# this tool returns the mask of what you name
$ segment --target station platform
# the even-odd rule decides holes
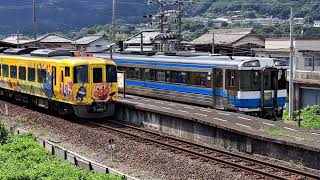
[[[235,149],[241,152],[260,155],[292,162],[301,162],[307,167],[320,170],[320,131],[307,129],[287,124],[281,121],[275,121],[233,112],[219,110],[180,103],[130,95],[126,95],[126,98],[120,97],[118,101],[117,119],[138,125],[153,130],[183,138],[187,140],[198,141],[205,144]]]
[[[274,121],[251,116],[239,113],[224,111],[179,103],[166,101],[131,95],[126,95],[126,98],[120,97],[119,102],[131,104],[149,110],[158,111],[172,115],[172,114],[188,118],[201,123],[208,124],[232,131],[236,131],[240,133],[250,134],[253,136],[261,136],[261,138],[273,139],[276,141],[286,141],[286,144],[293,144],[302,146],[308,149],[318,149],[320,153],[320,130],[311,130],[290,125],[280,121]],[[272,133],[272,128],[275,131]]]

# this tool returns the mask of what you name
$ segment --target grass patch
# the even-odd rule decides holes
[[[265,133],[270,134],[276,136],[280,136],[287,137],[295,139],[300,138],[305,141],[313,141],[314,139],[309,135],[303,135],[305,136],[301,138],[301,137],[296,136],[296,134],[294,132],[288,131],[282,128],[274,127],[261,127],[259,130]]]
[[[315,105],[313,106],[309,106],[301,110],[301,115],[302,119],[301,123],[301,127],[318,130],[320,130],[320,107],[319,105]],[[288,111],[285,111],[283,115],[283,120],[286,124],[290,124],[296,126],[298,126],[298,111],[293,112],[293,120],[290,120],[289,117]]]
[[[121,180],[121,177],[112,176],[107,174],[99,174],[92,172],[79,169],[68,162],[62,160],[57,157],[49,155],[45,149],[37,144],[34,139],[34,135],[28,134],[26,135],[20,135],[14,136],[8,141],[0,146],[0,179],[63,179],[61,180],[68,179],[95,180]]]

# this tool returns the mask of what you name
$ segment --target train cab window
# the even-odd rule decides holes
[[[108,65],[106,67],[106,74],[107,82],[117,82],[117,68],[116,66]]]
[[[21,67],[20,65],[19,69],[18,76],[20,80],[26,80],[26,67]]]
[[[286,72],[288,71],[285,70],[279,70],[278,75],[278,88],[281,89],[287,89],[287,76]]]
[[[93,68],[93,83],[102,83],[102,68]]]
[[[17,66],[10,66],[10,78],[17,78]]]
[[[88,83],[88,66],[86,65],[82,65],[80,66],[76,66],[74,69],[74,83]]]
[[[37,78],[38,78],[37,82],[40,83],[45,83],[46,79],[46,70],[44,69],[37,69]]]
[[[243,91],[260,91],[261,89],[261,72],[259,71],[254,71],[250,70],[252,71],[240,71],[240,90]]]
[[[33,82],[35,82],[35,68],[28,68],[28,81]]]
[[[65,77],[70,77],[70,67],[65,67]]]
[[[9,77],[9,66],[4,64],[2,66],[2,71],[3,77]]]
[[[165,82],[166,80],[165,71],[163,70],[158,70],[156,71],[157,75],[157,79],[155,80]]]
[[[172,74],[172,79],[173,83],[177,83],[186,84],[188,83],[188,74],[187,72],[183,72],[173,71]]]

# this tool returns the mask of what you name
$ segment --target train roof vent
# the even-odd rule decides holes
[[[34,51],[36,48],[9,48],[11,49],[7,49],[3,51],[4,54],[13,55],[17,55],[30,54],[30,52]]]
[[[72,56],[73,52],[72,54],[72,49],[40,49],[36,50],[30,53],[31,55],[32,56],[43,57],[47,57],[64,56]]]

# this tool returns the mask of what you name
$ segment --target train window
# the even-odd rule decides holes
[[[157,77],[157,79],[155,80],[159,81],[163,81],[163,83],[166,79],[165,75],[165,71],[163,70],[158,70],[156,71]]]
[[[190,73],[190,84],[194,85],[205,86],[207,85],[207,74],[205,73],[194,72]]]
[[[2,76],[2,65],[0,63],[0,76]]]
[[[54,66],[52,66],[52,77],[54,85],[55,85],[57,84],[56,77],[57,79],[56,74],[56,67]]]
[[[20,80],[26,80],[26,67],[21,67],[20,65],[19,70],[18,74],[20,75],[18,75]]]
[[[10,66],[10,78],[17,78],[17,66]]]
[[[134,77],[132,78],[137,79],[141,79],[141,69],[139,68],[134,68]]]
[[[28,68],[28,81],[35,82],[35,68]]]
[[[186,72],[181,72],[173,71],[172,74],[172,79],[173,83],[178,83],[187,84],[188,80],[188,73]]]
[[[153,69],[144,69],[144,79],[148,81],[151,80],[152,81],[156,80],[156,71]]]
[[[288,71],[284,70],[279,70],[278,75],[278,88],[281,89],[287,89],[287,79],[286,72]]]
[[[3,63],[2,68],[3,77],[8,77],[9,75],[9,66],[4,64]]]
[[[44,69],[37,69],[37,79],[38,77],[37,82],[40,83],[45,83],[46,79],[46,70]]]
[[[171,82],[171,71],[165,71],[166,75],[165,74],[166,78],[166,82]]]
[[[86,65],[82,65],[80,66],[76,66],[74,69],[74,83],[88,83],[88,66]]]
[[[233,70],[227,70],[227,79],[226,77],[227,82],[228,83],[226,83],[228,88],[231,87],[233,88],[235,85],[235,71]]]
[[[102,68],[93,68],[93,83],[102,83]]]
[[[128,69],[127,67],[127,78],[134,78],[134,68],[129,67]]]
[[[70,67],[65,67],[65,77],[70,77]]]
[[[108,65],[106,67],[106,72],[107,82],[117,82],[117,68],[116,66]]]
[[[261,75],[260,71],[240,71],[240,90],[243,91],[260,91],[261,89]]]

